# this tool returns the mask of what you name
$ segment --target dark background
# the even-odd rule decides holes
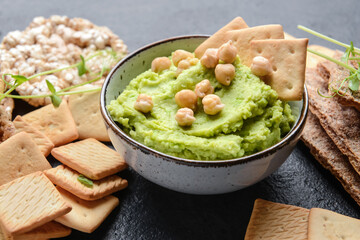
[[[333,176],[316,162],[302,142],[299,142],[294,151],[283,165],[274,173],[264,180],[248,188],[229,194],[210,196],[201,196],[182,194],[162,188],[144,179],[130,169],[119,174],[129,180],[129,187],[115,195],[120,198],[120,204],[100,227],[93,234],[85,234],[75,231],[67,239],[243,239],[255,199],[260,198],[272,201],[300,206],[306,208],[319,207],[329,209],[350,216],[360,218],[360,208]],[[359,46],[360,34],[359,28],[360,18],[359,10],[360,4],[359,0],[339,1],[315,1],[311,0],[295,1],[282,1],[278,0],[266,1],[198,1],[192,0],[180,1],[151,0],[113,1],[102,0],[72,1],[30,1],[0,0],[0,36],[1,40],[9,31],[24,29],[35,16],[49,17],[54,14],[86,18],[98,25],[106,25],[122,38],[131,52],[142,46],[163,38],[187,34],[211,34],[237,16],[242,16],[249,26],[276,23],[282,24],[285,31],[297,37],[308,37],[311,44],[319,44],[334,48],[335,46],[297,29],[297,25],[301,24],[347,43],[354,41],[355,46]],[[32,110],[27,104],[17,101],[15,114]]]

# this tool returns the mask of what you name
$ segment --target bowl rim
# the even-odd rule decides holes
[[[303,101],[303,106],[297,121],[290,132],[279,142],[266,149],[256,153],[238,158],[223,160],[195,160],[182,158],[169,155],[146,146],[133,139],[124,132],[120,128],[111,117],[105,105],[105,98],[108,86],[112,77],[119,67],[138,54],[148,49],[167,42],[192,38],[207,38],[210,36],[208,35],[195,34],[197,35],[184,35],[167,38],[151,43],[132,52],[125,57],[116,64],[107,76],[101,89],[100,104],[100,108],[102,116],[107,126],[112,129],[115,133],[134,148],[140,150],[146,154],[150,154],[168,161],[183,165],[197,166],[202,167],[220,167],[246,163],[261,159],[274,153],[292,142],[301,132],[305,123],[309,105],[308,93],[305,83],[304,85],[304,89],[302,101]]]

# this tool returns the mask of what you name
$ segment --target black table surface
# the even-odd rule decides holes
[[[123,171],[120,175],[129,181],[129,188],[115,194],[120,200],[120,204],[97,230],[91,234],[86,234],[75,231],[66,239],[243,239],[255,199],[262,198],[267,200],[309,208],[320,207],[360,219],[360,208],[330,173],[318,164],[303,143],[299,142],[287,161],[274,173],[262,181],[248,188],[228,194],[207,196],[189,195],[176,192],[158,186],[146,180],[131,169]],[[131,52],[149,43],[169,37],[188,34],[212,34],[236,16],[242,16],[249,26],[275,23],[282,24],[285,31],[297,37],[308,37],[311,44],[319,44],[333,48],[337,47],[297,29],[299,23],[344,42],[359,41],[360,35],[358,29],[360,18],[358,11],[360,4],[359,0],[337,1],[315,1],[311,0],[293,1],[274,0],[270,1],[205,1],[188,0],[168,1],[162,0],[100,1],[92,0],[82,1],[0,0],[0,39],[10,31],[24,29],[35,16],[48,17],[55,14],[86,18],[98,25],[107,26],[122,38]],[[23,113],[34,109],[24,102],[16,101],[15,114]],[[359,42],[353,43],[359,46]]]

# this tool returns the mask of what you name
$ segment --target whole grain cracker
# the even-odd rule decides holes
[[[38,130],[26,122],[26,120],[25,122],[19,114],[13,121],[13,123],[16,129],[16,133],[23,132],[25,132],[29,134],[33,140],[37,145],[45,157],[49,155],[51,151],[51,150],[54,146],[53,142],[46,136]]]
[[[307,54],[306,63],[306,67],[309,68],[316,68],[318,63],[326,61],[325,60],[325,59],[319,56],[309,52]],[[319,52],[331,57],[335,54],[335,50],[330,49],[326,47],[318,45],[309,45],[308,48]]]
[[[127,180],[123,179],[116,175],[109,176],[100,180],[93,180],[93,187],[88,187],[84,185],[78,181],[79,173],[64,165],[60,165],[55,168],[49,169],[44,172],[49,179],[56,185],[68,191],[74,195],[82,199],[90,201],[99,199],[125,188],[128,186]]]
[[[0,186],[0,223],[5,231],[11,235],[15,235],[27,232],[38,227],[67,213],[71,210],[71,206],[64,200],[47,177],[41,172],[35,172]]]
[[[41,108],[33,111],[23,116],[23,119],[48,137],[54,144],[56,146],[62,145],[70,142],[78,138],[78,132],[73,118],[67,103],[66,101],[62,101],[62,102],[58,108],[56,108],[52,105],[48,105]]]
[[[79,139],[94,138],[100,141],[110,141],[103,119],[100,112],[100,92],[88,92],[90,93],[85,93],[70,95],[68,101],[69,107],[73,117],[76,124],[79,135]],[[88,89],[88,87],[84,87],[75,89],[75,90]]]
[[[255,202],[250,221],[248,225],[245,237],[245,240],[290,240],[288,239],[297,240],[307,240],[307,236],[308,220],[309,210],[304,208],[266,201],[258,198]]]
[[[205,51],[209,48],[219,48],[220,46],[228,41],[228,39],[226,39],[226,35],[225,33],[232,30],[237,30],[245,28],[249,27],[248,26],[244,20],[240,17],[236,17],[230,22],[215,33],[196,48],[194,52],[197,58],[201,58]]]
[[[4,142],[0,144],[0,185],[4,184],[18,178],[37,171],[42,171],[51,168],[51,166],[38,147],[32,139],[29,134],[22,132],[15,135],[8,139]]]
[[[73,143],[68,144],[60,147],[55,148],[50,152],[56,159],[80,173],[93,180],[98,180],[114,174],[126,168],[127,166],[122,156],[118,153],[95,139],[90,138],[84,140]]]
[[[86,201],[79,198],[64,190],[59,187],[56,187],[62,196],[67,202],[73,206],[72,211],[67,214],[54,220],[64,225],[83,232],[90,233],[97,229],[99,225],[100,225],[119,203],[118,198],[110,195],[98,200],[92,201]]]
[[[272,74],[265,76],[265,82],[268,84],[278,93],[279,99],[286,101],[294,101],[301,100],[303,95],[305,79],[306,59],[308,39],[297,39],[293,40],[279,39],[271,40],[253,40],[250,45],[251,59],[257,56],[261,56],[269,60],[272,67]]]
[[[321,126],[319,121],[315,115],[309,110],[307,119],[301,138],[304,143],[309,147],[311,153],[315,158],[323,167],[331,172],[338,180],[355,201],[360,205],[360,177],[349,162],[348,158],[340,152],[340,151],[325,131]]]
[[[360,239],[360,220],[339,214],[335,212],[329,210],[317,208],[312,208],[310,211],[309,217],[308,236],[308,240],[356,240]]]
[[[14,31],[7,34],[0,45],[0,62],[1,60],[0,73],[20,74],[28,77],[37,73],[70,66],[80,61],[80,54],[86,58],[92,56],[102,49],[103,53],[85,62],[90,72],[100,72],[104,66],[110,70],[127,52],[127,48],[123,41],[108,28],[97,26],[85,19],[79,18],[74,18],[70,19],[65,16],[58,16],[54,15],[47,19],[43,17],[36,17],[24,31]],[[49,80],[54,85],[57,90],[63,89],[67,87],[85,82],[95,77],[90,73],[79,76],[76,68],[71,68],[44,76],[40,76],[22,84],[15,90],[21,95],[44,95],[50,93],[45,80]],[[38,106],[51,103],[50,98],[36,98],[24,99],[34,106]],[[96,85],[102,85],[103,79],[91,84]],[[114,52],[118,55],[114,58]],[[11,82],[10,76],[7,80]]]
[[[54,238],[58,238],[65,237],[71,234],[71,228],[65,226],[57,222],[53,221],[46,223],[45,224],[30,231],[22,234],[16,235],[13,236],[13,240],[29,240],[29,239],[33,240],[37,240]]]
[[[257,40],[280,39],[284,39],[284,34],[283,29],[281,25],[273,24],[275,25],[265,25],[249,28],[238,30],[228,31],[225,38],[228,40],[232,40],[234,44],[238,50],[238,54],[240,58],[241,63],[249,67],[251,66],[252,60],[253,58],[251,54],[250,45],[253,40]]]

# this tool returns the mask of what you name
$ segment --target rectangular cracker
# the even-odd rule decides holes
[[[50,139],[42,133],[32,126],[25,121],[24,121],[20,115],[18,115],[13,121],[14,125],[16,129],[16,133],[23,132],[21,131],[28,133],[39,148],[45,157],[49,155],[54,145]]]
[[[70,142],[78,138],[78,132],[75,123],[68,106],[67,102],[64,100],[57,109],[51,104],[31,112],[23,116],[23,119],[44,134],[53,142],[55,146],[59,146]]]
[[[122,156],[118,153],[95,139],[90,138],[85,140],[84,140],[73,143],[68,144],[60,147],[54,148],[51,153],[56,159],[80,173],[93,180],[98,180],[114,174],[126,168],[127,166]]]
[[[308,236],[308,240],[345,240],[360,240],[360,220],[339,214],[335,212],[324,209],[316,208],[312,208],[310,211],[309,217]]]
[[[255,202],[250,221],[248,225],[245,237],[245,240],[287,240],[291,239],[296,240],[307,240],[307,236],[308,220],[309,210],[304,208],[267,201],[258,198]]]
[[[47,223],[28,232],[19,235],[15,235],[13,236],[13,240],[30,240],[28,239],[35,240],[46,239],[55,238],[59,238],[69,236],[71,233],[71,228],[65,226],[57,222],[53,221]]]
[[[35,172],[0,186],[0,223],[5,231],[11,235],[15,235],[27,232],[67,213],[71,210],[71,206],[64,200],[47,177],[41,172]]]
[[[238,30],[228,31],[225,38],[228,40],[232,40],[234,44],[238,50],[238,54],[242,63],[250,68],[252,61],[253,57],[251,56],[250,45],[253,40],[257,40],[280,39],[284,39],[284,34],[283,29],[281,25],[277,25],[266,25],[249,28]]]
[[[348,158],[340,152],[340,151],[325,131],[321,126],[319,121],[315,115],[309,110],[307,119],[301,138],[304,143],[310,148],[310,151],[315,158],[323,167],[331,172],[338,180],[355,201],[360,205],[360,177],[349,162]]]
[[[70,95],[68,101],[69,107],[76,124],[77,129],[79,134],[79,139],[94,138],[100,141],[110,141],[103,119],[100,112],[100,92],[88,92],[90,93],[85,93]],[[75,90],[85,89],[89,88],[84,87],[82,88],[78,88]]]
[[[91,188],[84,185],[78,181],[79,173],[72,169],[64,165],[60,165],[55,168],[49,169],[44,172],[49,179],[56,185],[68,191],[74,195],[82,199],[90,201],[99,199],[125,188],[128,186],[127,180],[123,179],[116,175],[109,176],[100,180],[93,180],[93,185]]]
[[[265,78],[265,82],[268,84],[278,93],[279,99],[286,101],[297,101],[302,99],[304,88],[305,79],[306,61],[308,39],[296,39],[292,40],[280,39],[270,40],[253,40],[250,45],[251,59],[257,56],[261,56],[269,60],[272,67],[272,73]]]
[[[232,30],[237,30],[245,28],[248,28],[248,26],[244,20],[240,17],[236,17],[230,22],[226,25],[220,29],[201,44],[196,48],[195,52],[194,52],[196,57],[200,59],[204,53],[208,48],[219,48],[220,46],[228,41],[228,39],[226,39],[226,35],[225,33]]]
[[[51,166],[30,136],[30,135],[24,132],[21,132],[11,137],[4,142],[0,144],[0,186],[15,179],[37,171],[42,171],[51,168]]]
[[[79,198],[64,190],[59,187],[57,187],[58,190],[63,197],[67,202],[73,206],[73,208],[71,212],[54,220],[64,225],[83,232],[90,233],[97,229],[100,225],[119,203],[118,198],[110,195],[98,200],[92,201],[86,201]]]

